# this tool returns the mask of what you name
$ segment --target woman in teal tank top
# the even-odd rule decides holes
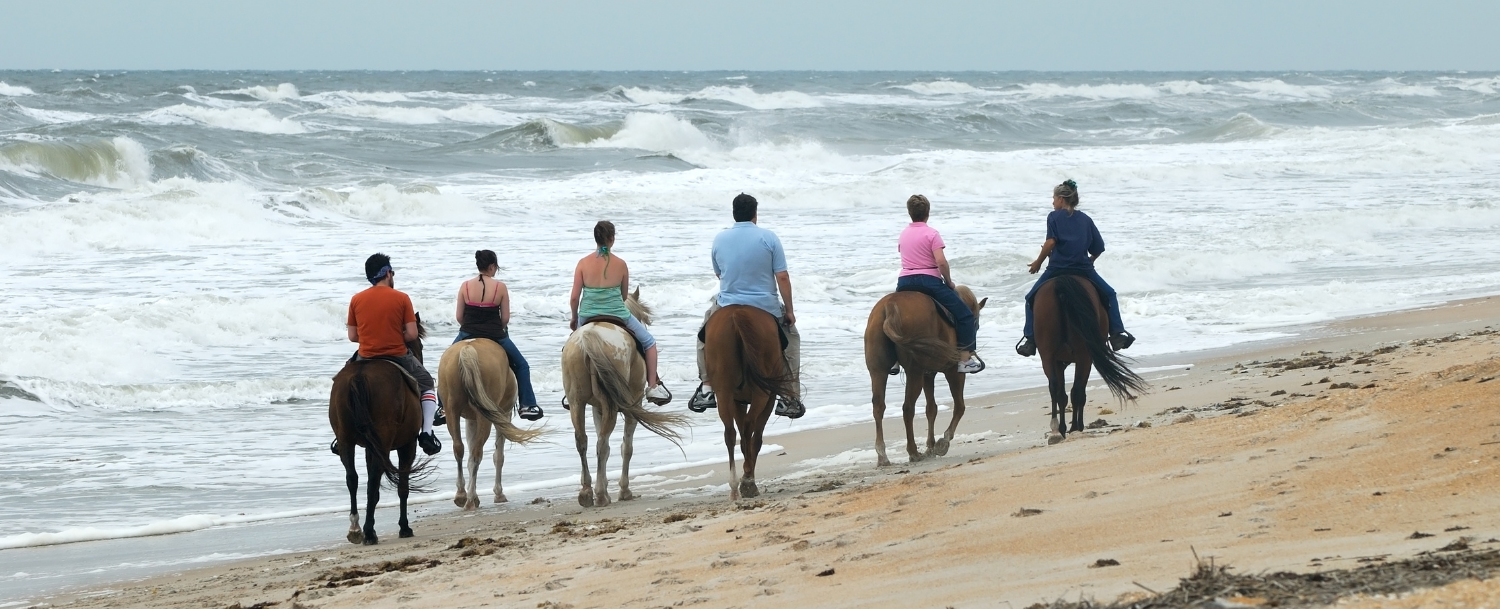
[[[569,328],[575,330],[596,317],[605,316],[616,317],[624,320],[627,328],[644,349],[648,387],[646,398],[658,406],[671,402],[671,395],[661,384],[657,372],[657,354],[656,341],[644,324],[633,316],[625,304],[629,286],[629,271],[627,263],[612,253],[615,235],[614,225],[608,221],[599,221],[594,228],[594,238],[599,249],[577,262],[570,300],[572,314]]]

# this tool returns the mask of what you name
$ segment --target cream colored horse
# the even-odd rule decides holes
[[[516,378],[509,367],[507,354],[500,345],[490,339],[467,339],[453,344],[444,353],[440,361],[438,387],[447,416],[447,424],[458,469],[455,504],[467,511],[474,511],[478,509],[477,477],[485,443],[490,436],[492,425],[497,431],[493,457],[495,472],[493,491],[495,504],[508,501],[501,486],[505,441],[525,444],[542,434],[542,430],[523,430],[511,423],[517,398]],[[466,438],[461,435],[461,424],[466,418],[469,422]],[[465,442],[468,446],[467,480],[465,474]]]
[[[609,323],[588,323],[574,331],[564,345],[561,359],[563,383],[582,468],[579,502],[583,507],[606,506],[610,504],[606,466],[610,451],[609,440],[617,421],[617,413],[624,416],[624,435],[621,446],[622,468],[619,484],[621,501],[634,499],[629,487],[628,469],[633,450],[633,434],[638,423],[653,432],[675,443],[681,438],[676,429],[687,424],[686,416],[650,411],[644,407],[645,380],[645,361],[636,348],[635,339],[623,328]],[[588,440],[584,419],[586,410],[592,412],[597,439],[597,477],[591,479],[587,454]],[[650,324],[650,309],[640,304],[638,288],[625,303],[633,315],[644,324]]]

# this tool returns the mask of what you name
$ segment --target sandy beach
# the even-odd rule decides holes
[[[1199,560],[1230,565],[1236,573],[1325,571],[1392,562],[1462,543],[1475,551],[1500,547],[1500,418],[1500,337],[1492,327],[1500,317],[1500,298],[1486,298],[1299,329],[1298,337],[1144,360],[1154,391],[1123,408],[1095,389],[1087,416],[1097,427],[1055,446],[1044,445],[1045,399],[1040,389],[975,397],[950,454],[909,465],[899,444],[889,446],[895,466],[876,468],[867,424],[771,438],[783,451],[765,459],[762,497],[732,505],[725,496],[671,500],[665,486],[635,501],[589,510],[564,502],[491,506],[469,515],[443,509],[415,521],[416,539],[396,540],[393,509],[377,514],[383,542],[235,562],[40,599],[33,606],[124,607],[550,607],[773,606],[860,607],[885,604],[943,607],[1025,607],[1039,602],[1140,600],[1172,588]],[[1470,580],[1394,596],[1351,596],[1340,606],[1413,607],[1469,598],[1468,607],[1494,606],[1500,583]],[[721,466],[684,471],[682,487],[724,483]],[[327,537],[343,536],[343,516],[327,517]]]

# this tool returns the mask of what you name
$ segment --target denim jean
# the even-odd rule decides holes
[[[1026,338],[1034,339],[1034,316],[1032,304],[1035,295],[1041,285],[1051,279],[1064,274],[1076,274],[1090,280],[1094,285],[1100,296],[1103,306],[1107,309],[1111,335],[1124,332],[1124,328],[1117,297],[1116,291],[1105,282],[1093,269],[1083,270],[1071,270],[1067,273],[1056,272],[1051,268],[1047,268],[1032,287],[1025,297],[1025,322],[1023,334]]]
[[[949,287],[941,277],[923,274],[899,276],[896,292],[910,291],[923,293],[931,297],[954,317],[958,350],[971,352],[975,350],[977,339],[977,318],[953,288]]]
[[[509,337],[498,342],[507,354],[510,366],[517,379],[520,404],[524,406],[538,405],[536,399],[531,381],[529,364]],[[454,341],[454,343],[471,337],[466,332],[460,331]]]

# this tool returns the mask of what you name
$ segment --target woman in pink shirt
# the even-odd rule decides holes
[[[897,291],[914,291],[927,294],[948,310],[954,319],[961,361],[958,366],[960,372],[973,374],[984,369],[984,363],[975,356],[977,328],[977,318],[958,295],[944,251],[945,245],[938,231],[926,224],[930,211],[930,201],[919,193],[908,198],[907,206],[912,222],[901,234],[898,246],[903,266],[897,284]]]

